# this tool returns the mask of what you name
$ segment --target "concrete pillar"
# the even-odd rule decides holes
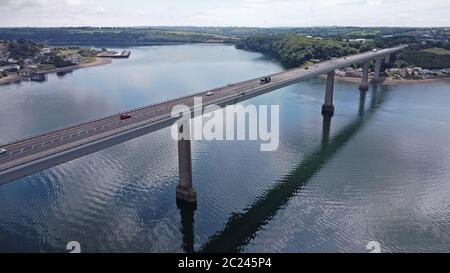
[[[379,81],[380,79],[380,75],[382,63],[383,59],[381,58],[377,58],[376,61],[375,67],[374,76],[373,80],[375,81]]]
[[[368,87],[369,69],[369,61],[365,61],[363,65],[363,73],[362,82],[359,88],[362,91],[366,91],[370,88]]]
[[[333,96],[334,90],[334,79],[335,73],[334,71],[327,73],[327,81],[325,99],[324,105],[322,107],[322,114],[325,116],[333,116],[334,114]]]
[[[385,57],[385,63],[387,66],[390,62],[390,54],[387,54]]]
[[[192,168],[191,145],[191,141],[182,139],[178,141],[178,149],[179,171],[179,185],[177,186],[176,193],[177,199],[190,203],[196,203],[197,199],[197,195],[196,191],[193,187],[192,176]],[[189,125],[180,126],[180,133],[185,129],[190,130]]]

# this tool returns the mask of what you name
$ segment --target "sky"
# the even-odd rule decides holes
[[[297,0],[126,0],[0,0],[0,27],[56,27],[79,26],[235,26],[262,27],[292,27],[315,26],[421,26],[425,27],[438,26],[450,27],[450,0]]]

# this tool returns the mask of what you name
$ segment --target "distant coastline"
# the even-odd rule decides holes
[[[233,46],[234,42],[223,40],[207,40],[205,41],[182,41],[176,42],[178,41],[144,42],[130,42],[122,41],[118,42],[110,41],[98,42],[100,41],[87,41],[75,42],[77,41],[69,42],[60,41],[62,42],[55,41],[46,43],[50,46],[74,45],[87,46],[85,45],[94,46],[119,46],[123,47],[144,46],[154,46],[175,45],[179,45],[194,44],[192,45],[201,44],[229,44]]]
[[[405,84],[415,84],[432,83],[436,83],[443,82],[450,83],[450,77],[445,77],[447,78],[441,78],[425,79],[421,79],[417,80],[413,79],[409,80],[399,80],[390,78],[386,78],[383,83],[386,84],[390,85]]]
[[[45,73],[49,74],[53,73],[68,72],[79,69],[109,64],[113,63],[111,59],[103,58],[99,58],[97,57],[93,62],[76,65],[74,65],[63,67],[47,69],[38,70],[37,72],[40,73]],[[1,78],[0,79],[0,85],[4,85],[23,81],[28,81],[28,78],[15,74],[17,75],[11,75],[7,77]]]

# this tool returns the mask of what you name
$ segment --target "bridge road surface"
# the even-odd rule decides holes
[[[271,75],[272,81],[266,84],[260,84],[260,78],[247,81],[156,104],[123,113],[132,116],[126,120],[121,120],[119,114],[91,121],[46,133],[0,146],[0,149],[7,149],[6,153],[0,156],[0,184],[6,183],[16,179],[57,165],[143,135],[172,125],[178,118],[171,117],[172,108],[177,105],[188,105],[193,111],[194,97],[203,97],[203,107],[212,104],[223,106],[239,102],[285,87],[303,80],[324,74],[354,64],[377,58],[381,58],[405,47],[404,46],[381,50],[374,52],[372,51],[348,56],[330,61],[323,61],[308,69],[302,68],[296,68]],[[213,92],[213,96],[208,96],[207,92]]]

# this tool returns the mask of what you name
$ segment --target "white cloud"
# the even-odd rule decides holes
[[[374,26],[450,26],[450,5],[448,0],[430,0],[425,2],[421,0],[335,0],[331,1],[319,0],[231,0],[224,1],[214,0],[157,0],[133,0],[129,1],[107,0],[0,0],[0,26],[76,26],[85,25],[116,26],[151,25],[246,26],[308,26],[339,25]]]

